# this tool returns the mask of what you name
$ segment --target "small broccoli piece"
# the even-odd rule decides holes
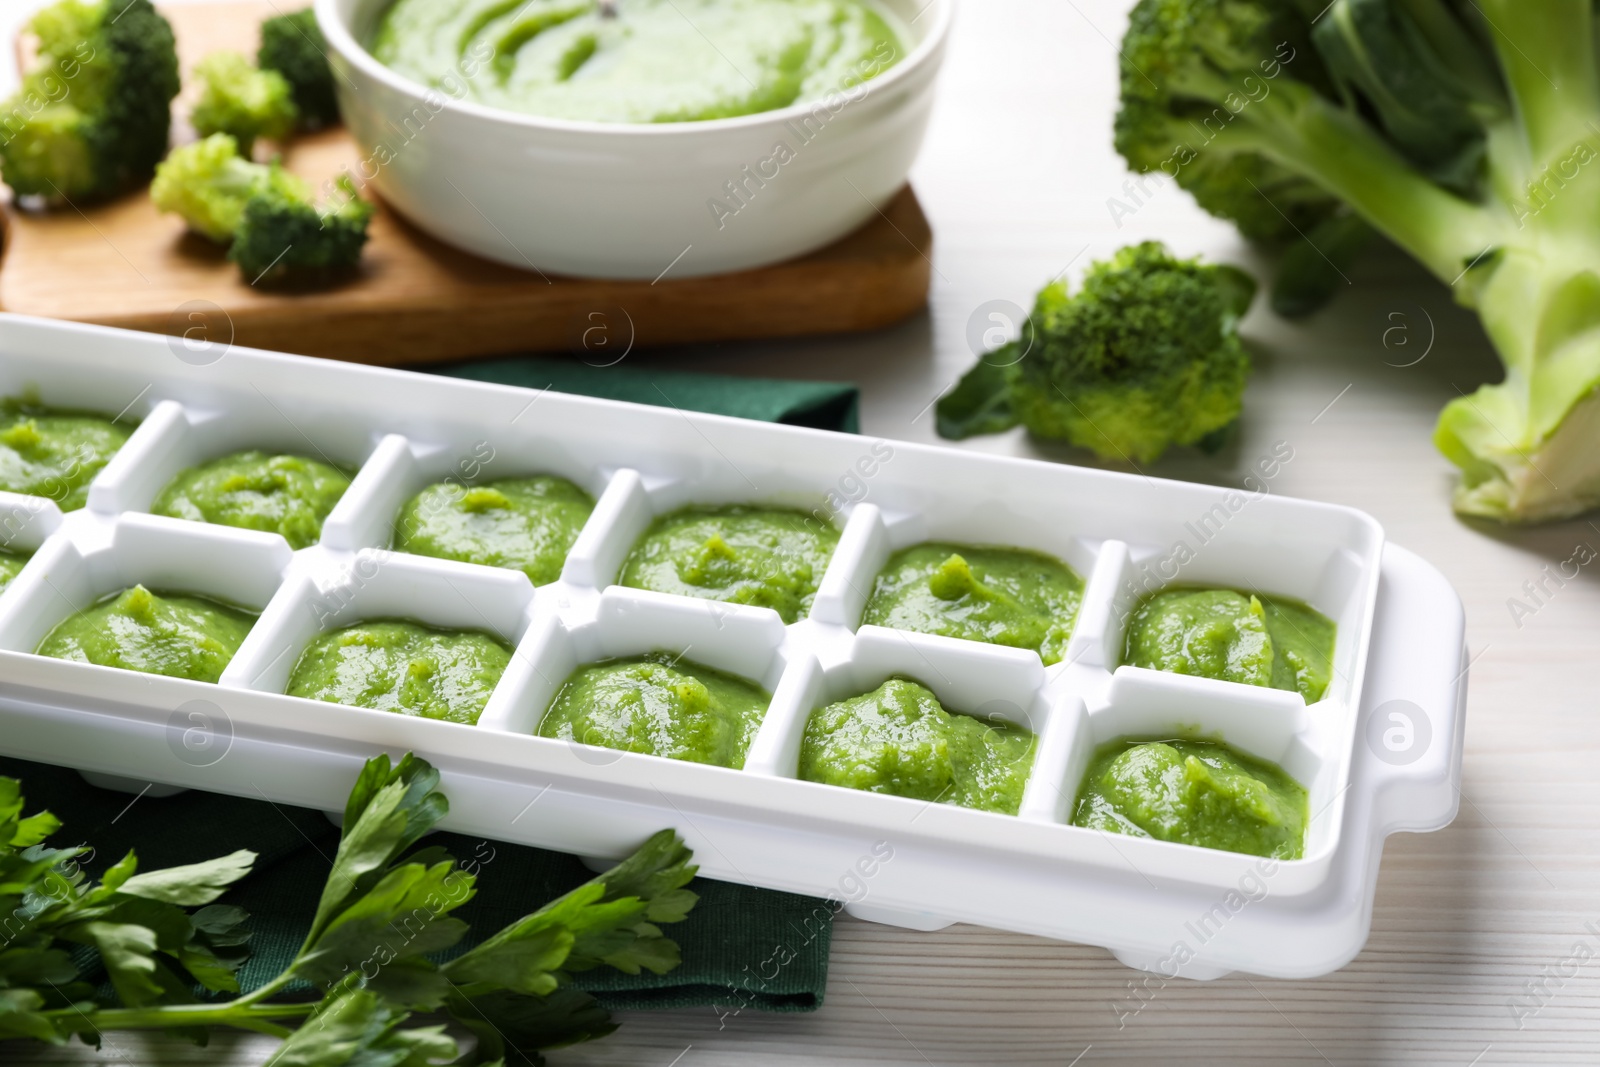
[[[349,176],[340,179],[334,204],[314,205],[310,186],[276,164],[257,164],[239,155],[237,141],[227,134],[215,134],[202,141],[175,150],[159,168],[152,189],[152,199],[160,211],[178,214],[197,232],[219,242],[232,242],[229,253],[248,282],[295,283],[322,281],[357,265],[375,207],[361,198]]]
[[[1251,363],[1235,329],[1253,299],[1255,282],[1238,269],[1173,258],[1159,243],[1149,242],[1121,249],[1110,260],[1093,264],[1075,296],[1062,281],[1041,290],[1021,340],[985,357],[937,407],[940,435],[956,438],[1002,430],[1019,422],[1036,436],[1066,440],[1105,458],[1141,463],[1153,461],[1173,444],[1207,444],[1237,420]]]
[[[16,194],[58,200],[93,200],[113,196],[147,181],[168,148],[171,102],[180,89],[172,29],[147,0],[65,0],[38,13],[29,26],[39,41],[37,62],[24,76],[19,91],[0,107],[0,174]]]
[[[229,254],[252,284],[264,280],[274,283],[302,280],[322,280],[353,268],[359,260],[374,207],[359,196],[353,181],[346,175],[339,178],[337,203],[316,207],[309,202],[271,190],[258,193],[248,200],[234,245]]]
[[[341,120],[333,75],[327,56],[328,46],[312,10],[307,8],[300,11],[267,19],[261,26],[261,43],[257,59],[258,65],[264,70],[276,71],[289,82],[303,124],[308,130],[336,124]]]
[[[256,164],[240,156],[237,141],[229,134],[213,134],[205,140],[174,150],[159,167],[151,187],[151,199],[159,211],[181,215],[194,231],[222,244],[232,241],[242,222],[246,203],[259,192],[273,191],[279,196],[307,201],[312,193],[306,183],[275,165]]]
[[[204,83],[204,89],[190,117],[196,131],[203,137],[218,133],[230,134],[237,141],[241,153],[248,157],[258,136],[280,142],[295,130],[299,118],[289,82],[278,72],[256,69],[244,55],[234,52],[218,52],[208,56],[195,66],[194,75]]]

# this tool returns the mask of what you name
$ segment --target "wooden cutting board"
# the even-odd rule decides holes
[[[725,276],[644,283],[543,277],[486,261],[437,242],[379,204],[359,275],[331,290],[291,294],[252,289],[213,244],[188,234],[179,218],[157,214],[143,190],[108,204],[37,214],[5,206],[4,256],[0,263],[0,307],[6,311],[174,334],[205,324],[212,338],[229,335],[242,345],[393,366],[523,350],[582,352],[586,330],[603,323],[608,353],[628,342],[642,346],[839,333],[882,328],[924,307],[929,287],[931,232],[914,194],[907,187],[864,228],[823,250],[784,264]],[[163,10],[174,27],[184,76],[201,56],[221,48],[255,53],[259,22],[283,8],[274,0],[240,0],[232,3],[169,6]],[[343,128],[296,139],[285,151],[285,166],[317,184],[360,158]],[[175,139],[188,140],[186,90],[176,103]]]

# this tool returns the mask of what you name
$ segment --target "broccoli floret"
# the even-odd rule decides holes
[[[1327,81],[1310,50],[1305,26],[1291,0],[1237,3],[1233,0],[1159,0],[1140,4],[1131,12],[1121,76],[1121,108],[1115,123],[1115,146],[1136,171],[1173,176],[1208,212],[1234,222],[1248,238],[1269,242],[1286,242],[1316,226],[1338,209],[1339,200],[1314,182],[1282,166],[1250,145],[1215,140],[1229,128],[1231,113],[1218,97],[1248,100],[1245,81],[1272,87],[1287,63],[1310,70],[1313,80]]]
[[[1505,365],[1505,380],[1454,400],[1444,410],[1434,439],[1463,472],[1454,503],[1461,513],[1515,522],[1560,519],[1600,505],[1600,211],[1600,62],[1593,0],[1139,0],[1123,45],[1122,110],[1117,123],[1117,147],[1138,171],[1163,169],[1210,211],[1236,221],[1248,236],[1274,236],[1273,215],[1286,216],[1314,248],[1289,257],[1295,298],[1274,303],[1305,311],[1329,286],[1326,268],[1353,254],[1373,231],[1405,249],[1476,311]]]
[[[267,19],[261,26],[261,41],[257,62],[262,69],[276,71],[290,83],[303,126],[310,129],[337,124],[340,118],[332,71],[327,56],[328,46],[311,8]]]
[[[159,168],[150,194],[159,211],[178,214],[197,232],[221,243],[231,242],[229,254],[250,284],[320,282],[354,267],[359,260],[374,206],[360,197],[348,176],[340,179],[334,203],[314,205],[310,186],[276,164],[257,164],[239,155],[236,139],[226,134],[215,134],[201,141],[175,150]]]
[[[252,284],[265,280],[274,283],[299,280],[315,281],[333,276],[356,266],[366,239],[374,205],[360,197],[352,180],[344,175],[336,182],[339,191],[334,203],[317,207],[310,202],[272,192],[255,194],[246,203],[239,231],[229,254]]]
[[[1000,430],[1019,422],[1036,436],[1066,440],[1106,458],[1141,463],[1153,461],[1173,444],[1209,444],[1238,419],[1250,365],[1235,328],[1253,298],[1256,284],[1240,270],[1173,258],[1159,243],[1149,242],[1119,250],[1109,261],[1093,263],[1076,295],[1060,280],[1040,291],[1022,339],[986,356],[937,407],[937,425],[942,436],[957,438]]]
[[[147,181],[168,148],[170,105],[180,86],[172,29],[147,0],[65,0],[38,13],[29,26],[39,41],[38,61],[24,76],[20,90],[0,107],[0,174],[17,195],[76,201],[108,198]]]
[[[295,130],[299,115],[288,81],[278,72],[256,69],[244,55],[234,52],[218,52],[208,56],[195,66],[194,74],[205,86],[191,114],[192,126],[203,137],[222,132],[234,137],[242,154],[248,157],[258,136],[280,142]]]
[[[228,134],[214,134],[204,140],[173,151],[159,167],[151,187],[151,199],[159,211],[181,215],[193,230],[219,243],[231,242],[239,229],[247,202],[257,193],[271,190],[279,197],[308,201],[312,192],[308,185],[276,164],[260,165],[241,157],[237,141]]]

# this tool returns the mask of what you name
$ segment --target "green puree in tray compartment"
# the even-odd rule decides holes
[[[54,500],[63,512],[82,508],[86,503],[89,483],[126,441],[133,429],[100,415],[43,408],[24,401],[0,400],[0,490],[44,497]]]
[[[17,577],[30,558],[30,554],[21,554],[0,550],[0,593]]]
[[[137,584],[65,619],[44,639],[36,650],[39,655],[179,678],[215,683],[240,646],[255,621],[255,614],[205,598],[190,595],[155,593]]]
[[[596,0],[397,0],[380,19],[369,48],[378,60],[401,74],[455,97],[490,106],[552,118],[606,122],[655,123],[717,119],[767,111],[798,103],[836,99],[903,59],[902,36],[879,10],[862,0],[619,0],[614,18],[602,17]]]
[[[910,680],[891,679],[874,691],[831,704],[812,713],[805,727],[799,761],[799,778],[808,781],[1016,815],[1035,756],[1035,735],[1021,726],[945,711],[932,691]]]
[[[1336,631],[1334,622],[1303,604],[1286,598],[1258,596],[1222,589],[1170,589],[1148,596],[1137,605],[1128,622],[1124,663],[1135,666],[1299,692],[1309,704],[1321,698],[1330,682]]]
[[[539,736],[699,763],[741,769],[770,702],[770,695],[749,681],[677,657],[657,654],[582,666],[563,684],[536,730]]]
[[[319,541],[323,522],[349,486],[349,475],[332,465],[309,458],[251,450],[224,456],[180,472],[160,493],[151,508],[153,514],[280,534],[298,551]]]
[[[1300,859],[1308,814],[1306,791],[1281,769],[1217,743],[1193,740],[1122,741],[1103,746],[1094,754],[1075,806],[1072,825],[1110,832],[1281,859]]]
[[[773,609],[789,624],[807,613],[839,538],[838,531],[802,512],[737,505],[717,508],[687,508],[657,519],[633,548],[622,566],[619,585]]]
[[[498,639],[485,633],[444,631],[406,620],[373,620],[318,635],[309,644],[290,673],[287,695],[470,725],[475,725],[498,681],[511,661],[512,651]]]
[[[1035,650],[1048,666],[1062,659],[1081,603],[1083,582],[1071,568],[1047,555],[1016,549],[923,543],[894,554],[877,578],[862,623]]]
[[[420,555],[523,571],[536,586],[557,581],[567,555],[594,507],[594,501],[585,491],[566,479],[548,476],[496,481],[469,488],[447,482],[431,485],[411,499],[402,509],[396,522],[396,549]]]

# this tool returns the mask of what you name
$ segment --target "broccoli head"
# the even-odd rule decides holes
[[[314,129],[339,123],[340,115],[334,84],[334,78],[327,56],[328,46],[311,8],[274,17],[263,21],[257,63],[263,69],[277,72],[290,83],[303,126]]]
[[[38,13],[29,25],[39,42],[37,61],[24,75],[19,91],[0,107],[0,174],[16,194],[58,200],[93,200],[113,196],[147,181],[168,148],[171,102],[180,89],[172,29],[147,0],[65,0]]]
[[[1327,81],[1309,44],[1306,23],[1291,0],[1146,0],[1131,12],[1121,73],[1121,107],[1113,128],[1116,148],[1136,171],[1173,177],[1210,213],[1232,221],[1249,239],[1282,243],[1314,228],[1338,210],[1341,201],[1313,181],[1281,165],[1247,141],[1227,137],[1233,114],[1229,107],[1254,106],[1263,86],[1271,87],[1288,65],[1307,72],[1311,85]]]
[[[309,185],[274,164],[257,164],[239,155],[237,141],[227,134],[215,134],[199,142],[175,150],[159,168],[151,190],[153,203],[163,212],[178,214],[197,232],[221,243],[231,242],[229,254],[250,284],[318,282],[353,268],[359,261],[374,205],[360,197],[349,177],[341,178],[334,202],[315,205]]]
[[[1463,471],[1454,502],[1459,513],[1517,522],[1563,518],[1600,505],[1600,198],[1600,24],[1590,0],[1138,0],[1124,44],[1116,145],[1136,170],[1166,172],[1208,211],[1234,220],[1248,237],[1295,235],[1298,246],[1285,257],[1273,303],[1279,310],[1305,312],[1340,285],[1329,281],[1374,232],[1411,254],[1478,314],[1505,367],[1505,379],[1449,403],[1434,434],[1439,449]]]
[[[204,88],[191,114],[192,126],[203,137],[218,133],[230,134],[237,142],[241,153],[248,157],[258,136],[281,142],[295,130],[299,118],[289,82],[278,72],[256,69],[244,55],[234,52],[217,52],[208,56],[196,65],[194,72]]]
[[[1124,248],[1109,260],[1092,265],[1075,295],[1059,280],[1040,292],[1020,340],[987,355],[937,407],[937,425],[942,436],[957,438],[1000,430],[1020,422],[1035,436],[1066,440],[1106,458],[1141,463],[1155,460],[1172,444],[1209,444],[1237,420],[1251,363],[1235,329],[1253,299],[1256,284],[1239,269],[1173,258],[1158,242]]]

